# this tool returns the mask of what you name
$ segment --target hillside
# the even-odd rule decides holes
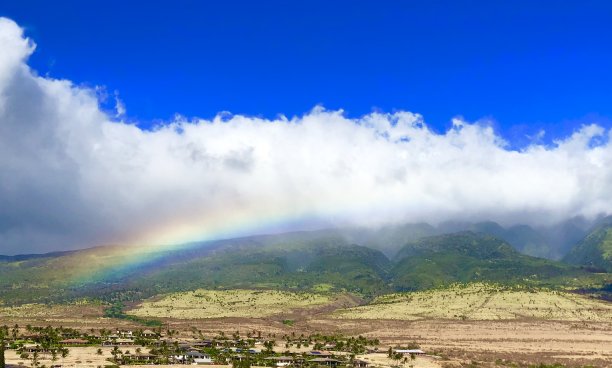
[[[325,231],[258,236],[225,240],[185,246],[179,250],[149,252],[143,250],[135,256],[132,251],[112,246],[94,248],[62,254],[52,254],[16,260],[0,260],[0,301],[7,303],[19,303],[33,301],[59,301],[74,298],[92,296],[107,298],[141,298],[165,292],[194,290],[203,287],[295,289],[306,289],[315,288],[344,290],[366,294],[370,294],[386,289],[390,261],[380,251],[348,243],[344,238]]]
[[[399,290],[421,290],[457,282],[490,281],[508,283],[556,284],[562,285],[573,277],[585,277],[585,272],[559,262],[537,258],[521,254],[515,250],[507,242],[489,235],[470,232],[456,233],[425,238],[407,245],[401,249],[395,259],[396,263],[392,270],[393,288]]]
[[[534,227],[523,224],[519,224],[506,228],[493,221],[478,222],[474,223],[452,222],[443,223],[438,226],[436,235],[440,235],[466,231],[487,234],[506,241],[520,252],[531,256],[557,260],[561,260],[577,242],[587,235],[591,223],[581,218],[573,218],[553,225],[538,227]]]
[[[145,289],[155,284],[157,293],[178,290],[190,290],[202,287],[258,288],[291,289],[331,288],[367,294],[387,289],[387,275],[391,262],[379,251],[365,247],[348,244],[340,238],[327,237],[292,243],[277,242],[278,239],[268,240],[268,244],[246,249],[220,251],[207,257],[170,265],[166,268],[149,272],[137,280],[130,281],[126,284],[132,288]]]
[[[588,267],[596,271],[603,272],[612,272],[612,225],[605,224],[598,227],[572,249],[568,255],[564,259],[567,263]]]
[[[10,304],[72,300],[84,297],[93,297],[111,301],[121,300],[125,301],[138,300],[163,293],[208,289],[228,288],[352,292],[368,298],[394,291],[421,290],[457,282],[486,281],[567,287],[598,288],[605,284],[606,275],[595,275],[576,267],[553,261],[522,255],[506,242],[492,236],[469,232],[433,236],[405,242],[396,256],[389,259],[382,251],[354,243],[350,240],[375,242],[371,230],[354,231],[351,240],[344,229],[256,236],[185,245],[171,250],[148,250],[109,246],[64,253],[22,257],[7,257],[0,260],[0,301]],[[400,242],[412,229],[395,227],[385,238],[381,233],[380,238]],[[426,226],[419,228],[429,232]]]
[[[469,284],[454,284],[444,288],[415,292],[390,294],[378,297],[369,304],[336,311],[333,316],[342,319],[362,319],[405,320],[439,319],[484,320],[539,319],[570,321],[606,322],[612,320],[612,304],[573,293],[528,287],[516,286],[509,287],[497,284],[473,283]]]

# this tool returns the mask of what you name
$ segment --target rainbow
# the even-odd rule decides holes
[[[84,252],[78,252],[72,263],[73,271],[69,283],[85,284],[126,274],[138,268],[159,260],[166,256],[168,251],[188,250],[200,246],[202,242],[295,230],[303,230],[305,226],[311,229],[326,227],[320,220],[317,227],[311,224],[317,223],[317,218],[322,218],[321,213],[314,215],[310,212],[296,210],[283,213],[271,207],[266,209],[259,209],[254,216],[254,211],[230,208],[210,214],[201,215],[196,221],[191,217],[188,221],[174,220],[141,233],[133,235],[133,239],[120,245],[97,247]],[[345,205],[343,211],[327,211],[324,218],[342,218],[342,214],[347,210],[358,210],[353,202]]]

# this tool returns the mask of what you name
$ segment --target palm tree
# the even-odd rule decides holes
[[[403,355],[402,353],[394,353],[392,358],[394,358],[392,359],[398,363],[395,364],[399,364],[399,361],[402,359]]]
[[[39,365],[38,354],[38,350],[34,351],[31,357],[32,363],[31,362],[32,367],[38,367]]]
[[[52,362],[55,362],[58,358],[58,353],[56,349],[53,349],[51,352],[51,358]]]
[[[0,333],[0,368],[6,368],[4,351],[5,346],[4,337],[4,332]]]
[[[62,365],[64,365],[64,360],[69,354],[69,349],[65,348],[61,348],[60,350],[60,354],[62,358]]]
[[[111,355],[113,356],[113,359],[116,363],[117,359],[117,355],[121,352],[120,351],[116,345],[115,345],[111,351]]]
[[[12,330],[12,335],[14,341],[15,339],[16,341],[17,337],[19,330],[19,325],[17,324],[15,324]]]

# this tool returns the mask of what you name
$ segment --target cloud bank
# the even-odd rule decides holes
[[[271,120],[223,113],[211,120],[177,118],[149,131],[121,121],[126,109],[118,99],[116,113],[103,112],[95,92],[67,81],[38,76],[26,63],[36,46],[13,21],[0,17],[0,253],[7,254],[78,248],[109,243],[173,242],[235,232],[292,229],[341,224],[377,225],[392,222],[490,219],[508,223],[548,223],[579,215],[590,217],[608,212],[612,206],[612,150],[608,131],[596,125],[585,126],[551,146],[535,144],[518,151],[508,149],[504,140],[485,124],[454,120],[452,128],[441,134],[429,130],[421,116],[410,112],[376,113],[349,119],[340,112],[316,108],[304,116]]]

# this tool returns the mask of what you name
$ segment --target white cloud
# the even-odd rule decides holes
[[[124,102],[119,98],[119,94],[116,90],[114,95],[115,101],[115,117],[117,118],[121,118],[125,116],[126,114],[126,108]]]
[[[300,118],[270,120],[223,113],[211,121],[196,119],[188,121],[180,117],[149,132],[130,124],[115,121],[100,109],[95,91],[76,86],[68,81],[37,76],[25,63],[35,48],[13,21],[0,19],[0,254],[91,246],[101,243],[188,240],[207,234],[231,234],[232,230],[248,231],[279,226],[297,228],[328,224],[376,224],[406,221],[440,221],[450,219],[491,219],[506,222],[553,222],[577,215],[594,216],[612,209],[612,146],[608,141],[609,132],[595,125],[586,126],[551,147],[534,144],[519,152],[507,149],[505,142],[488,125],[455,120],[451,129],[441,135],[429,130],[421,115],[405,112],[391,114],[373,113],[353,120],[338,112],[316,108]],[[121,117],[126,108],[117,98],[116,113]],[[606,138],[594,145],[596,137]]]

